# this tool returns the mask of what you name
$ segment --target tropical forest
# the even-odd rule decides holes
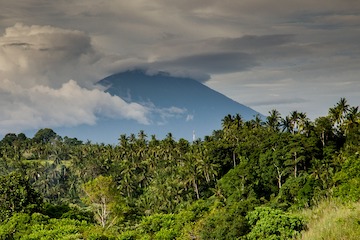
[[[350,106],[344,97],[328,109],[328,115],[310,120],[304,112],[294,110],[284,117],[276,110],[271,110],[265,117],[257,116],[246,122],[240,114],[223,116],[220,129],[214,129],[211,135],[193,141],[178,139],[170,133],[161,140],[154,135],[149,136],[143,131],[128,135],[119,133],[118,144],[93,143],[59,135],[50,128],[39,129],[31,139],[22,133],[7,133],[0,142],[0,239],[42,240],[59,239],[112,239],[116,240],[155,239],[235,239],[245,240],[266,239],[278,240],[287,239],[358,239],[360,235],[360,116],[359,106]]]

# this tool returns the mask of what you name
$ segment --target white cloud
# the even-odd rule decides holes
[[[73,126],[81,124],[95,124],[98,116],[103,116],[111,118],[118,118],[131,119],[143,124],[149,124],[148,113],[149,115],[149,109],[139,104],[133,103],[127,103],[120,98],[101,91],[96,89],[90,90],[81,87],[73,80],[63,84],[58,90],[44,85],[39,85],[29,88],[25,88],[18,84],[7,80],[0,80],[0,108],[2,112],[0,116],[0,128],[4,133],[12,131],[17,132],[28,129],[34,129],[44,127]]]
[[[0,128],[2,132],[19,131],[44,127],[73,126],[81,124],[96,124],[98,116],[113,118],[119,118],[132,119],[142,124],[149,124],[148,115],[150,111],[147,107],[134,103],[128,103],[120,98],[94,88],[94,82],[99,81],[99,67],[96,67],[100,54],[95,51],[91,44],[91,38],[83,32],[47,26],[28,26],[19,23],[7,28],[0,41],[0,108],[2,113],[0,117]],[[76,82],[68,79],[76,79]]]
[[[91,70],[91,66],[98,60],[99,56],[92,47],[90,37],[83,32],[79,31],[57,28],[49,26],[37,26],[39,25],[28,26],[18,23],[13,26],[6,29],[4,35],[0,37],[0,75],[23,86],[29,87],[38,84],[59,87],[70,79],[76,79],[82,85],[90,85],[86,82],[90,82],[93,78],[87,78],[95,71]]]

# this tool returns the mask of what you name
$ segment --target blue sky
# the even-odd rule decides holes
[[[356,0],[305,0],[299,1],[277,0],[223,0],[184,0],[180,1],[164,0],[103,1],[97,0],[64,0],[54,1],[38,0],[16,1],[0,0],[0,120],[1,133],[14,132],[43,127],[74,126],[81,124],[95,124],[99,115],[115,118],[132,119],[143,124],[148,124],[149,109],[138,104],[125,102],[121,99],[104,93],[93,86],[95,82],[113,73],[140,67],[149,69],[149,74],[165,70],[176,76],[191,76],[223,94],[264,114],[275,108],[284,116],[293,110],[305,111],[311,119],[325,114],[342,97],[346,97],[351,105],[360,105],[360,2]]]

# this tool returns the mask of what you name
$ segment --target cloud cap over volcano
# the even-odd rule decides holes
[[[360,2],[352,0],[287,1],[249,0],[239,1],[233,0],[225,1],[203,0],[193,1],[135,0],[130,2],[121,0],[115,1],[86,0],[52,1],[37,0],[21,1],[10,1],[0,0],[0,77],[2,82],[9,81],[23,89],[31,89],[36,86],[43,86],[55,90],[59,90],[72,79],[84,92],[96,90],[93,83],[111,74],[137,68],[146,69],[148,74],[155,74],[160,71],[168,71],[171,75],[195,78],[212,88],[239,102],[247,105],[264,114],[276,107],[284,116],[293,110],[306,111],[311,118],[326,114],[328,109],[342,97],[346,97],[351,105],[360,102],[360,68],[360,31]],[[13,98],[13,102],[17,101],[20,95],[6,92],[1,98]],[[145,108],[143,114],[147,114]]]

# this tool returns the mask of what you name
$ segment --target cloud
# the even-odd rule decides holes
[[[150,119],[150,123],[153,124],[160,125],[164,125],[168,123],[170,119],[175,119],[184,118],[186,115],[188,111],[186,108],[182,108],[174,106],[162,108],[160,108],[156,106],[151,102],[144,102],[146,103],[141,103],[145,106],[146,106],[150,113],[149,115],[151,115]]]
[[[90,90],[81,87],[73,80],[63,84],[58,90],[41,84],[30,88],[26,88],[14,82],[7,80],[0,80],[0,106],[2,113],[0,116],[0,129],[6,132],[13,131],[18,132],[23,130],[32,129],[43,127],[74,126],[82,124],[87,124],[92,125],[96,124],[98,116],[112,118],[131,119],[136,121],[141,124],[150,124],[149,116],[150,110],[142,105],[135,103],[127,103],[120,98],[101,91],[96,89]]]
[[[231,50],[242,51],[257,50],[258,48],[262,49],[270,47],[274,47],[294,42],[295,38],[295,34],[273,34],[269,35],[246,35],[241,37],[233,38],[226,38],[224,37],[220,38],[216,38],[205,40],[206,44],[218,46],[224,49]]]
[[[142,105],[134,103],[127,103],[119,97],[113,96],[95,88],[94,83],[99,80],[97,71],[101,71],[97,65],[101,55],[93,48],[90,37],[84,32],[53,27],[36,25],[28,26],[19,23],[6,29],[4,35],[0,37],[0,108],[3,113],[0,117],[0,128],[4,131],[19,131],[27,129],[35,129],[41,127],[73,126],[81,124],[95,124],[99,116],[111,118],[120,118],[131,119],[143,124],[150,124],[148,117],[150,110]]]
[[[194,115],[190,114],[189,113],[186,117],[186,122],[191,121],[194,119]]]
[[[0,108],[3,113],[0,119],[0,127],[5,132],[14,131],[18,132],[29,129],[34,129],[42,127],[74,126],[82,124],[95,125],[99,117],[132,119],[141,124],[166,124],[170,118],[179,118],[184,116],[187,110],[175,107],[165,108],[159,108],[153,105],[143,105],[135,103],[128,103],[116,96],[109,95],[94,85],[102,77],[98,76],[103,73],[141,67],[146,68],[151,72],[151,66],[144,59],[123,57],[116,55],[103,55],[92,44],[92,39],[85,33],[81,31],[59,28],[51,26],[34,25],[30,26],[18,23],[13,26],[7,28],[4,34],[0,38]],[[178,70],[174,74],[180,74]]]
[[[36,25],[28,26],[19,23],[7,28],[4,34],[0,39],[0,93],[1,109],[4,114],[0,118],[0,127],[6,131],[18,131],[46,126],[52,127],[63,126],[73,126],[81,124],[95,124],[99,116],[111,118],[120,118],[131,119],[143,124],[149,124],[148,114],[150,110],[144,106],[134,103],[127,103],[120,98],[94,88],[94,83],[99,80],[97,71],[99,71],[100,54],[93,48],[90,37],[84,32],[53,27]],[[69,80],[74,78],[78,81]]]
[[[7,28],[14,33],[6,38],[6,34],[0,37],[0,76],[15,82],[20,86],[29,87],[41,84],[55,89],[59,88],[70,79],[75,79],[81,87],[91,89],[94,82],[112,73],[140,67],[154,73],[160,70],[170,71],[170,75],[177,76],[194,77],[232,98],[243,103],[272,99],[263,97],[269,94],[277,94],[285,99],[302,98],[310,100],[302,105],[315,108],[314,114],[318,114],[321,102],[325,102],[325,94],[334,96],[336,102],[339,97],[353,97],[354,102],[358,102],[360,50],[359,39],[359,17],[360,5],[358,0],[310,0],[296,1],[280,0],[276,1],[262,0],[223,1],[207,0],[192,1],[188,0],[168,2],[164,0],[104,1],[100,0],[54,1],[35,0],[21,1],[0,1],[0,32]],[[352,87],[341,90],[330,83],[335,82],[352,82]],[[286,84],[278,81],[291,78],[293,82]],[[28,28],[39,33],[30,36]],[[17,22],[29,24],[14,27]],[[61,39],[62,45],[58,44],[57,39]],[[42,26],[46,24],[57,27]],[[317,89],[313,91],[315,84]]]
[[[39,25],[28,26],[18,23],[11,27],[7,28],[3,36],[0,37],[0,72],[2,77],[13,80],[18,84],[29,87],[37,84],[41,84],[55,87],[59,87],[70,79],[75,79],[83,85],[89,84],[89,74],[93,73],[91,66],[100,58],[91,45],[91,38],[83,32],[74,30],[70,30],[48,26],[37,26]]]
[[[308,101],[302,98],[278,98],[274,100],[264,100],[260,101],[248,102],[248,104],[254,107],[261,106],[270,106],[282,104],[287,104],[300,103],[304,103]]]
[[[220,52],[218,53],[206,53],[181,57],[176,59],[160,62],[154,63],[151,65],[160,68],[164,68],[170,72],[174,69],[185,69],[196,72],[211,74],[244,71],[252,68],[258,65],[253,56],[246,53],[238,52]]]

